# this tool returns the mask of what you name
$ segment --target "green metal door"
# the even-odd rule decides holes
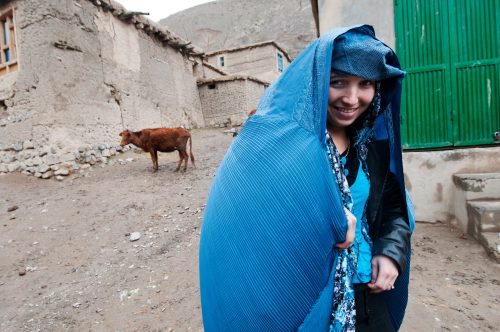
[[[487,144],[493,143],[493,132],[500,130],[500,87],[499,83],[500,37],[500,0],[395,0],[396,48],[403,67],[408,73],[403,90],[401,121],[403,148],[425,148]]]

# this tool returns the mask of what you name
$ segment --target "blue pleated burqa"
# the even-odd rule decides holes
[[[333,287],[333,268],[336,259],[335,244],[344,241],[347,227],[340,193],[325,152],[325,128],[332,53],[335,37],[351,29],[373,29],[369,26],[335,29],[313,42],[266,91],[259,105],[257,113],[248,120],[226,154],[215,177],[207,203],[202,228],[199,252],[201,303],[205,331],[327,331],[332,307]],[[404,191],[399,129],[399,110],[401,90],[401,78],[383,101],[387,110],[376,122],[376,138],[391,138],[391,169],[397,176]],[[385,294],[395,327],[400,327],[407,301],[408,265],[406,271],[399,277],[394,290]],[[399,68],[396,57],[391,65]]]

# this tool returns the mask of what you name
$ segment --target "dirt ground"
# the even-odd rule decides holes
[[[193,130],[193,149],[198,168],[188,167],[187,173],[174,173],[178,154],[160,154],[160,170],[153,175],[149,155],[130,151],[114,159],[134,158],[131,162],[92,168],[71,176],[63,181],[38,179],[18,174],[0,176],[0,331],[202,331],[199,296],[197,258],[199,236],[205,201],[216,169],[233,138],[223,133],[222,129]],[[410,298],[406,318],[401,331],[500,331],[500,267],[487,257],[481,246],[448,225],[418,223],[413,240],[413,254]],[[130,241],[129,233],[140,232],[140,240]],[[9,212],[14,205],[19,208]]]

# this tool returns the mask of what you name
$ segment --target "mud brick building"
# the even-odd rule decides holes
[[[32,0],[13,0],[0,2],[0,173],[19,171],[40,177],[59,165],[75,169],[82,163],[100,162],[120,150],[118,133],[125,128],[136,130],[148,127],[178,127],[194,128],[240,124],[245,120],[249,108],[256,107],[262,93],[271,80],[279,75],[277,59],[279,53],[283,59],[279,63],[284,69],[289,62],[288,54],[272,42],[247,47],[242,51],[226,50],[224,54],[232,54],[230,62],[237,63],[239,56],[250,73],[255,65],[265,78],[249,76],[240,66],[238,75],[210,63],[209,58],[202,50],[163,27],[149,20],[141,13],[131,12],[113,0],[68,0],[54,1]],[[272,57],[256,58],[255,53],[266,54],[272,50]]]
[[[278,77],[283,70],[291,63],[291,59],[286,51],[274,41],[268,41],[235,48],[219,50],[214,52],[207,53],[207,62],[230,74],[245,74],[253,76],[264,81],[271,82]]]

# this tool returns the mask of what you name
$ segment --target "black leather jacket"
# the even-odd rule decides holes
[[[367,209],[367,219],[370,236],[373,242],[372,255],[383,255],[392,259],[397,265],[400,274],[405,269],[409,247],[411,233],[409,224],[405,197],[399,186],[395,176],[389,169],[390,154],[388,141],[371,142],[368,146],[368,154],[367,163],[370,174],[370,191]]]

